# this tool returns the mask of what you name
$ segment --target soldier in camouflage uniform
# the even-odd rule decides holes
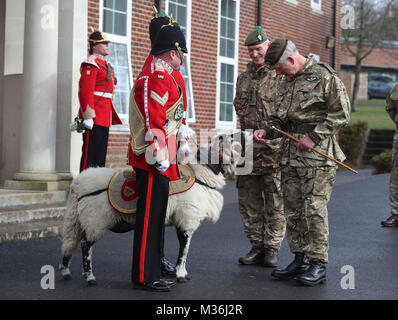
[[[389,227],[393,227],[398,226],[398,129],[394,133],[392,156],[392,169],[390,177],[390,198],[391,216],[387,219],[381,222],[382,226]],[[395,123],[398,127],[398,84],[392,90],[387,98],[386,110],[391,118]]]
[[[277,254],[284,236],[286,222],[283,211],[283,202],[281,192],[280,179],[281,171],[276,159],[280,141],[274,140],[264,144],[254,143],[253,150],[253,170],[250,175],[238,176],[237,183],[240,215],[243,221],[244,230],[252,246],[250,252],[244,257],[239,257],[239,262],[246,265],[259,264],[268,267],[277,267]],[[238,77],[234,102],[235,109],[239,119],[242,130],[250,129],[255,130],[263,127],[264,123],[270,113],[273,102],[276,83],[276,73],[264,64],[264,56],[270,43],[265,32],[259,26],[247,36],[245,43],[252,61],[247,66],[247,70]]]
[[[259,130],[254,133],[254,138],[258,141],[265,141],[264,138],[272,139],[281,135],[272,129],[271,125],[288,132],[298,139],[297,143],[285,137],[283,139],[281,155],[282,173],[282,188],[284,200],[284,207],[287,223],[287,236],[290,249],[295,255],[295,260],[284,269],[277,269],[272,272],[273,277],[281,279],[295,279],[300,283],[313,286],[326,280],[326,269],[325,265],[328,261],[328,219],[327,204],[330,198],[337,168],[335,163],[310,150],[314,146],[326,154],[342,162],[346,158],[338,145],[335,134],[349,122],[350,103],[344,86],[334,70],[328,65],[317,61],[312,57],[306,57],[299,54],[293,42],[282,39],[277,39],[270,45],[264,61],[273,66],[277,73],[284,76],[278,86],[275,104],[275,113],[264,130]]]

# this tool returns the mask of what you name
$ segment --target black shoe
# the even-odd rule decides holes
[[[264,253],[264,249],[260,247],[253,247],[248,254],[244,257],[240,257],[238,260],[240,264],[246,265],[261,264],[263,263]]]
[[[133,288],[134,286],[134,289],[146,290],[150,291],[165,292],[170,291],[170,286],[169,286],[163,281],[152,281],[154,282],[140,283],[134,283]]]
[[[275,278],[285,280],[289,280],[306,271],[309,267],[309,261],[307,257],[302,253],[296,253],[295,255],[295,259],[284,269],[276,269],[272,271],[271,276]]]
[[[326,267],[324,263],[320,261],[310,261],[308,270],[305,272],[295,277],[295,279],[298,283],[310,286],[314,286],[318,284],[323,283],[326,281]]]
[[[171,280],[165,279],[160,278],[162,279],[158,280],[162,283],[163,283],[171,288],[172,287],[175,285],[175,282]]]
[[[176,276],[176,271],[175,266],[174,266],[168,261],[163,257],[161,260],[161,271],[163,276]]]
[[[394,214],[392,215],[384,221],[381,221],[381,225],[385,227],[394,227],[398,226],[398,215],[394,215]]]

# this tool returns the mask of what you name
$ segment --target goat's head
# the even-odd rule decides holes
[[[217,169],[218,168],[219,172],[233,174],[237,163],[241,156],[242,146],[240,142],[234,140],[232,136],[228,134],[217,134],[213,139],[208,150],[208,163],[209,167]]]

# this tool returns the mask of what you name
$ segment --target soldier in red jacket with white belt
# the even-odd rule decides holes
[[[179,174],[176,157],[177,141],[177,134],[182,121],[184,112],[183,103],[183,91],[172,76],[173,71],[179,69],[183,61],[183,53],[187,53],[185,38],[179,27],[174,24],[170,24],[161,28],[150,53],[154,56],[152,62],[148,59],[136,81],[130,97],[130,109],[129,114],[131,137],[131,151],[129,155],[129,164],[133,166],[136,176],[137,189],[139,197],[137,203],[132,272],[132,280],[136,288],[157,291],[170,291],[170,283],[161,279],[161,262],[162,240],[169,193],[169,181],[178,180]]]
[[[112,65],[106,61],[106,56],[109,55],[109,41],[103,32],[95,31],[89,36],[90,52],[90,56],[81,65],[81,77],[79,83],[79,99],[80,103],[79,118],[83,120],[83,124],[86,129],[83,135],[83,141],[82,156],[80,166],[80,172],[89,167],[105,166],[109,132],[109,128],[112,124],[116,125],[122,123],[116,112],[112,102],[114,89],[116,81]]]

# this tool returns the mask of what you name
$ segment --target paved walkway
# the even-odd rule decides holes
[[[165,299],[181,301],[204,300],[309,300],[359,300],[398,299],[398,279],[397,275],[398,255],[398,228],[380,228],[380,221],[389,216],[388,191],[389,174],[379,175],[371,175],[371,170],[361,170],[359,176],[347,171],[339,171],[329,207],[330,238],[329,263],[327,267],[328,279],[326,284],[312,288],[299,286],[295,283],[275,280],[270,277],[271,269],[254,266],[242,266],[237,263],[238,257],[249,252],[249,244],[243,232],[238,210],[235,182],[231,181],[224,190],[225,204],[220,220],[215,224],[207,222],[202,224],[198,231],[194,234],[188,258],[187,269],[191,277],[189,282],[176,285],[170,293],[156,293],[133,290],[130,283],[130,276],[132,245],[132,233],[119,235],[109,232],[94,248],[94,271],[99,285],[95,287],[87,287],[81,276],[81,255],[79,249],[72,262],[73,278],[69,281],[62,280],[57,270],[60,259],[60,240],[56,237],[34,240],[0,244],[0,299],[60,299],[85,300],[89,299],[134,300],[151,299],[161,300]],[[167,228],[165,249],[167,258],[173,262],[177,258],[178,242],[173,228]],[[45,264],[55,268],[55,289],[43,290],[40,284],[44,275],[39,272]],[[280,266],[285,266],[293,259],[285,239],[279,255]],[[347,270],[353,271],[352,289],[343,289]]]

